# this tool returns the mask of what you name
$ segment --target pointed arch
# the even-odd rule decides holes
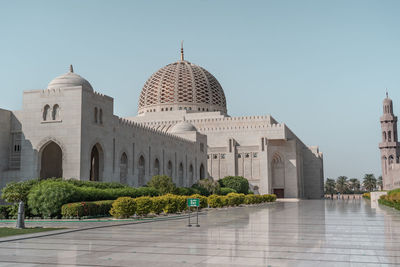
[[[128,166],[128,157],[126,153],[124,152],[123,152],[120,159],[120,183],[125,184],[127,184]]]
[[[90,181],[100,181],[102,178],[102,172],[104,164],[104,155],[102,147],[99,143],[96,143],[96,144],[92,146],[92,148],[90,152]]]
[[[58,104],[56,104],[53,106],[52,113],[52,120],[59,120],[59,115],[60,109]]]
[[[142,154],[139,158],[138,163],[138,184],[139,186],[143,186],[145,183],[145,159],[143,155]]]
[[[184,173],[183,173],[184,171],[183,164],[182,161],[179,165],[178,174],[178,178],[179,186],[183,187],[184,185],[184,181],[183,177]]]
[[[160,173],[160,164],[158,158],[156,158],[154,162],[153,171],[153,175],[159,175]]]
[[[193,184],[194,177],[193,166],[194,165],[190,164],[189,168],[188,179],[189,177],[189,182],[188,186],[192,186]]]
[[[49,105],[45,105],[43,109],[43,112],[42,117],[43,121],[47,121],[49,119],[50,113],[49,115],[50,110],[50,106]]]
[[[172,178],[174,177],[172,177],[173,173],[173,168],[172,163],[169,159],[167,166],[167,176],[168,176]]]
[[[201,163],[199,170],[199,178],[202,179],[206,178],[205,175],[205,169],[203,163]]]
[[[63,162],[63,152],[61,147],[54,141],[50,141],[45,144],[42,147],[39,151],[40,161],[40,179],[55,178],[62,178],[63,174],[63,170],[62,166]]]
[[[271,180],[272,186],[271,185],[272,191],[272,193],[276,194],[278,198],[283,198],[284,196],[285,180],[285,169],[283,157],[278,153],[276,152],[273,156],[271,162],[271,166],[272,182]]]

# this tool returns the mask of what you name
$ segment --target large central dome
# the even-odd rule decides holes
[[[189,62],[183,59],[183,52],[182,50],[181,60],[177,62],[167,65],[156,72],[148,79],[143,88],[140,97],[138,110],[138,114],[142,115],[149,112],[160,112],[178,110],[188,110],[200,112],[213,111],[220,111],[226,114],[226,101],[223,89],[215,77],[205,69]]]

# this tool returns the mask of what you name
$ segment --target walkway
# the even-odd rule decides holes
[[[187,220],[176,220],[108,227],[17,241],[0,242],[0,266],[101,266],[279,266],[390,266],[386,264],[400,264],[400,212],[387,208],[370,208],[368,201],[361,199],[356,200],[308,200],[297,202],[284,202],[244,208],[234,208],[210,211],[200,218],[201,227],[186,227]]]

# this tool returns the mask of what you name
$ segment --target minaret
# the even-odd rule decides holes
[[[389,181],[388,171],[392,167],[389,165],[399,162],[399,146],[397,132],[397,116],[394,116],[393,111],[393,105],[392,100],[388,97],[388,93],[386,91],[386,97],[383,102],[383,114],[380,119],[382,134],[382,142],[378,145],[381,152],[382,175],[383,181],[383,188],[384,190],[393,188],[393,181]]]

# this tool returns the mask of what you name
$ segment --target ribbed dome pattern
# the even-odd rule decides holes
[[[215,77],[205,69],[201,67],[184,60],[167,65],[156,72],[148,79],[143,88],[140,96],[139,105],[139,114],[150,111],[164,111],[160,107],[166,107],[172,104],[174,108],[183,108],[198,111],[221,111],[226,113],[226,101],[223,89]]]

